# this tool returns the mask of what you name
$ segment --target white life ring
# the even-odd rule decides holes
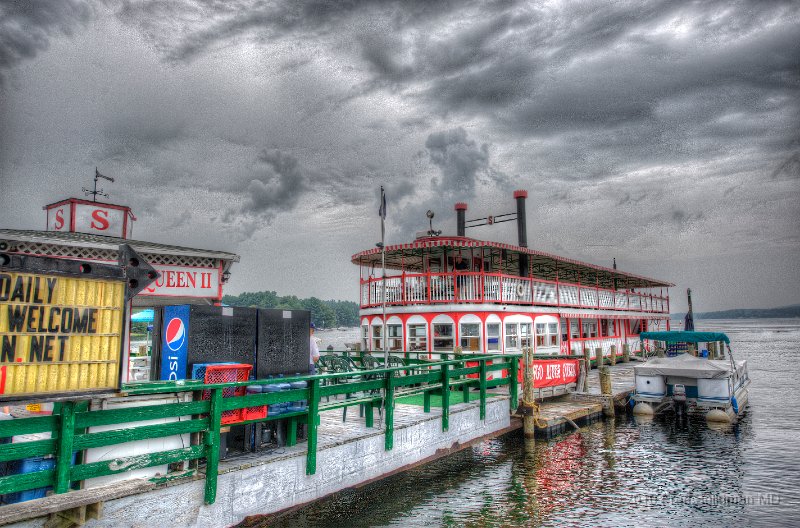
[[[517,296],[521,298],[524,295],[525,291],[524,285],[520,283],[519,285],[518,283],[516,290]]]

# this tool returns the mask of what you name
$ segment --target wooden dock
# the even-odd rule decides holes
[[[444,456],[489,438],[521,428],[521,417],[509,416],[509,408],[516,405],[516,394],[509,395],[507,385],[486,390],[486,399],[482,401],[480,388],[469,387],[468,398],[454,391],[431,406],[430,412],[424,412],[423,397],[413,404],[396,400],[390,414],[381,416],[378,407],[373,409],[373,427],[367,427],[367,420],[360,414],[358,405],[349,407],[345,417],[342,409],[330,404],[344,397],[336,385],[325,386],[327,393],[305,390],[287,391],[282,399],[293,400],[305,398],[330,407],[319,411],[315,440],[243,454],[218,461],[213,467],[208,462],[181,473],[179,478],[138,479],[121,494],[116,483],[102,502],[102,521],[86,520],[87,526],[125,525],[133,520],[154,524],[205,527],[237,524],[247,515],[275,513],[302,505],[349,487],[356,487]],[[633,372],[631,363],[612,367],[613,396],[601,395],[598,371],[589,372],[589,391],[539,400],[536,434],[548,438],[600,419],[608,409],[625,403],[633,389]],[[66,510],[91,510],[84,493],[65,493],[5,507],[0,525],[27,519],[25,526],[44,526],[49,522],[47,516]],[[285,393],[262,394],[258,403],[272,404]],[[200,452],[201,447],[185,447],[213,459],[219,445]],[[215,486],[215,502],[206,500],[212,469]],[[309,470],[309,456],[314,455],[319,472]],[[385,446],[390,433],[395,441],[391,450]],[[448,404],[448,414],[435,405]],[[196,407],[209,404],[200,401],[190,403]],[[174,413],[188,413],[182,407]]]
[[[536,422],[536,435],[545,438],[550,438],[574,429],[573,423],[578,426],[586,425],[602,418],[604,406],[609,406],[608,397],[601,394],[598,370],[594,369],[589,372],[588,392],[577,392],[567,395],[545,400],[539,402],[539,412]],[[612,374],[612,399],[614,408],[623,412],[628,399],[634,388],[633,363],[624,363],[611,367]]]
[[[380,409],[373,410],[375,427],[367,427],[364,416],[360,416],[359,407],[349,407],[346,413],[339,409],[321,412],[318,430],[318,449],[325,449],[372,437],[382,437],[385,433],[385,426],[380,418]],[[284,446],[263,451],[236,455],[219,462],[219,474],[244,470],[254,466],[267,464],[280,460],[294,457],[307,452],[307,443],[303,441],[293,446]],[[441,422],[442,408],[432,407],[429,413],[424,413],[421,406],[396,403],[393,416],[395,429],[402,430],[426,422]],[[466,403],[455,403],[450,406],[451,412],[459,412],[476,408],[477,400]],[[489,401],[508,401],[508,394],[493,394]],[[491,435],[502,434],[520,426],[516,425]],[[473,442],[458,445],[461,448],[466,447]]]

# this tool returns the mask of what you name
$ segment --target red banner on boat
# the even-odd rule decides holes
[[[577,382],[578,370],[578,360],[567,359],[569,360],[534,360],[533,366],[534,372],[534,388],[564,385]]]
[[[579,367],[579,360],[575,359],[559,359],[557,360],[534,360],[533,364],[534,376],[534,387],[537,388],[564,385],[577,382]],[[521,367],[518,373],[518,379],[520,383],[523,381],[523,373]]]

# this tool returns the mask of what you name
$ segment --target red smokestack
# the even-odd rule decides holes
[[[465,237],[465,212],[467,209],[467,203],[460,202],[455,204],[455,209],[457,213],[457,236],[461,237]]]

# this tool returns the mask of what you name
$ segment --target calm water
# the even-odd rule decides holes
[[[698,329],[724,331],[731,337],[735,359],[748,359],[752,383],[748,413],[733,430],[711,430],[703,420],[677,424],[667,419],[639,425],[631,418],[619,417],[615,423],[598,423],[547,442],[539,441],[533,453],[526,453],[518,433],[484,443],[447,458],[357,490],[344,492],[272,522],[268,526],[372,527],[377,526],[693,526],[800,526],[800,320],[740,320],[736,321],[699,321]],[[319,335],[337,345],[337,333]]]

